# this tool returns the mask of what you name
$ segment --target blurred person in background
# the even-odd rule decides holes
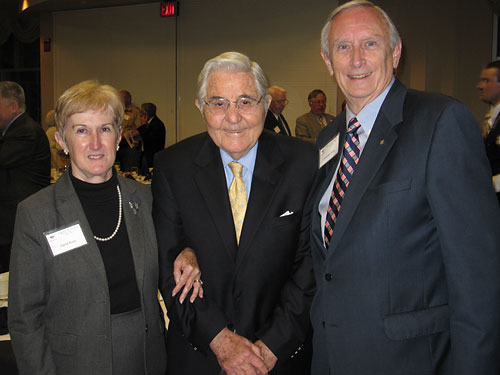
[[[166,134],[164,123],[160,120],[156,114],[156,105],[152,103],[143,103],[141,106],[140,116],[141,120],[141,125],[138,129],[143,141],[143,155],[148,168],[153,168],[154,154],[165,148],[165,132]]]
[[[327,100],[326,96],[322,90],[316,89],[309,93],[308,98],[308,103],[310,107],[310,112],[302,115],[296,119],[295,136],[301,139],[309,142],[315,144],[317,138],[322,129],[329,123],[335,119],[335,116],[325,113]]]
[[[270,86],[268,89],[268,93],[272,99],[267,112],[264,125],[264,128],[279,134],[291,136],[291,132],[288,124],[282,112],[285,108],[288,103],[286,92],[286,89],[278,86]]]

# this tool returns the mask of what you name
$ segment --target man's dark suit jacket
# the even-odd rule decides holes
[[[270,109],[268,109],[265,120],[264,128],[276,133],[284,135],[291,135],[290,129],[283,115],[281,113],[279,116],[281,119],[283,124],[280,124],[280,123]]]
[[[165,145],[165,127],[163,122],[156,116],[154,116],[149,124],[146,124],[139,127],[138,130],[143,140],[144,150],[144,154],[146,158],[149,167],[153,167],[153,157],[155,153],[164,149]]]
[[[346,127],[345,111],[319,135],[317,146],[322,149],[335,135],[340,134],[339,153],[319,171],[320,176],[313,208],[311,246],[317,289],[311,312],[314,331],[313,348],[313,374],[355,375],[471,375],[500,375],[500,236],[500,211],[492,188],[491,175],[475,119],[465,106],[449,97],[408,90],[396,79],[380,110],[344,198],[329,247],[325,250],[318,204],[333,176],[345,137]]]
[[[221,369],[208,343],[226,326],[253,342],[260,338],[279,359],[274,374],[304,374],[310,371],[310,359],[302,348],[309,330],[309,310],[314,289],[309,243],[310,215],[303,210],[317,167],[317,154],[313,147],[297,139],[279,136],[264,130],[259,140],[250,196],[241,235],[239,247],[237,245],[226,180],[219,149],[205,132],[181,142],[156,155],[153,185],[153,214],[158,239],[160,266],[160,289],[166,301],[170,319],[167,347],[169,375],[219,375]],[[180,305],[177,298],[170,297],[175,282],[172,276],[173,262],[179,252],[187,246],[194,248],[202,272],[204,299],[199,298],[192,304],[187,301]]]
[[[2,189],[0,197],[0,273],[8,270],[10,250],[14,228],[14,224],[17,205],[22,200],[46,186],[50,184],[50,149],[47,137],[43,130],[27,113],[23,113],[12,123],[3,138],[0,130],[0,178]]]
[[[494,126],[487,136],[484,141],[487,155],[488,159],[490,163],[492,174],[494,176],[500,174],[500,116],[497,116],[495,121]],[[500,191],[497,195],[497,198],[500,204]]]

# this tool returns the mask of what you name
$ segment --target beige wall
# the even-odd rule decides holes
[[[135,104],[150,100],[157,105],[159,116],[167,126],[168,145],[204,130],[200,114],[194,105],[197,76],[206,60],[224,51],[236,50],[247,54],[261,65],[266,73],[270,83],[286,87],[290,104],[284,113],[293,129],[295,124],[295,118],[309,110],[306,99],[308,92],[316,88],[324,89],[330,99],[328,111],[335,112],[336,96],[336,86],[328,76],[319,56],[319,33],[325,16],[336,3],[328,0],[318,1],[312,9],[302,9],[303,3],[296,0],[266,1],[256,1],[246,8],[242,7],[243,1],[218,1],[184,0],[181,5],[181,16],[176,18],[159,18],[159,4],[150,4],[54,13],[53,18],[53,81],[45,80],[43,85],[53,85],[54,100],[67,88],[84,79],[95,78],[113,85],[119,89],[125,88],[131,91]],[[41,65],[50,61],[46,56]]]
[[[67,88],[83,80],[94,79],[113,85],[119,90],[126,89],[132,93],[133,102],[138,106],[145,101],[157,104],[159,117],[167,124],[167,139],[175,139],[175,23],[175,19],[158,17],[158,4],[140,5],[54,13],[53,20],[54,50],[53,54],[54,68],[54,93],[55,99]]]
[[[149,100],[157,104],[159,117],[166,123],[168,145],[204,130],[200,115],[193,103],[196,95],[196,78],[206,60],[224,51],[236,50],[247,54],[261,65],[268,76],[269,82],[287,88],[289,104],[284,113],[290,125],[294,128],[295,118],[309,109],[305,98],[310,90],[321,87],[329,98],[327,112],[336,114],[342,100],[336,85],[329,77],[319,55],[319,33],[327,14],[337,5],[337,1],[321,0],[310,2],[295,0],[257,0],[252,2],[237,0],[182,0],[179,18],[160,18],[158,3],[55,13],[42,23],[42,33],[52,34],[52,53],[42,55],[42,113],[50,109],[58,96],[69,86],[84,79],[94,78],[131,91],[136,105]],[[401,0],[379,0],[378,4],[388,11],[400,30],[404,43],[404,57],[397,74],[408,87],[441,92],[457,97],[468,105],[479,119],[486,110],[486,106],[478,100],[475,86],[481,67],[491,59],[492,20],[493,14],[486,0],[423,0],[418,2]]]
[[[204,130],[199,114],[192,111],[193,101],[196,96],[196,78],[206,60],[224,51],[235,50],[245,53],[260,64],[268,78],[270,85],[277,85],[286,88],[289,103],[283,114],[291,128],[295,129],[295,118],[308,111],[307,94],[315,88],[321,88],[328,96],[327,112],[335,113],[336,99],[336,85],[329,77],[319,54],[320,46],[319,34],[325,17],[336,6],[336,1],[326,0],[317,0],[311,3],[296,0],[252,1],[216,1],[190,0],[182,2],[179,41],[180,52],[179,57],[180,66],[179,77],[181,84],[179,89],[180,107],[180,139]]]
[[[403,40],[404,57],[398,75],[407,86],[421,90],[441,92],[457,98],[466,104],[474,113],[478,119],[482,119],[488,107],[479,100],[476,86],[481,68],[491,60],[493,13],[486,0],[422,0],[418,2],[401,0],[380,0],[378,3],[389,12],[399,30]]]

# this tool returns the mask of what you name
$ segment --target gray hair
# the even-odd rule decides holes
[[[386,25],[389,36],[389,44],[392,51],[401,41],[399,33],[393,22],[386,12],[371,2],[366,0],[352,0],[334,9],[329,15],[321,33],[321,44],[322,52],[330,59],[329,50],[329,35],[331,24],[335,16],[345,10],[357,7],[365,7],[373,9],[380,17]]]
[[[270,86],[268,89],[268,94],[272,96],[276,93],[278,92],[285,93],[287,92],[285,88],[278,86]]]
[[[198,102],[202,111],[205,103],[204,99],[206,95],[207,83],[210,74],[216,71],[222,71],[238,73],[243,72],[252,74],[254,78],[256,88],[263,97],[265,97],[267,93],[267,80],[264,73],[259,64],[249,59],[246,55],[236,52],[225,52],[211,59],[206,62],[198,77]],[[267,111],[267,101],[264,101],[266,109]]]
[[[150,119],[156,115],[157,108],[155,104],[147,102],[148,103],[143,103],[141,106],[141,108]]]
[[[2,98],[10,100],[15,100],[18,104],[19,108],[23,111],[26,109],[25,94],[23,89],[18,83],[10,81],[0,81],[0,94]]]

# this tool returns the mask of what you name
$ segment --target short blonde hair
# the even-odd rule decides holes
[[[114,125],[117,130],[117,139],[120,135],[124,114],[124,106],[122,98],[116,89],[109,85],[104,85],[94,80],[88,80],[79,83],[68,89],[61,95],[57,102],[55,113],[55,122],[60,135],[65,141],[65,132],[64,128],[70,116],[77,113],[81,113],[88,110],[101,111],[110,115],[113,119]]]

